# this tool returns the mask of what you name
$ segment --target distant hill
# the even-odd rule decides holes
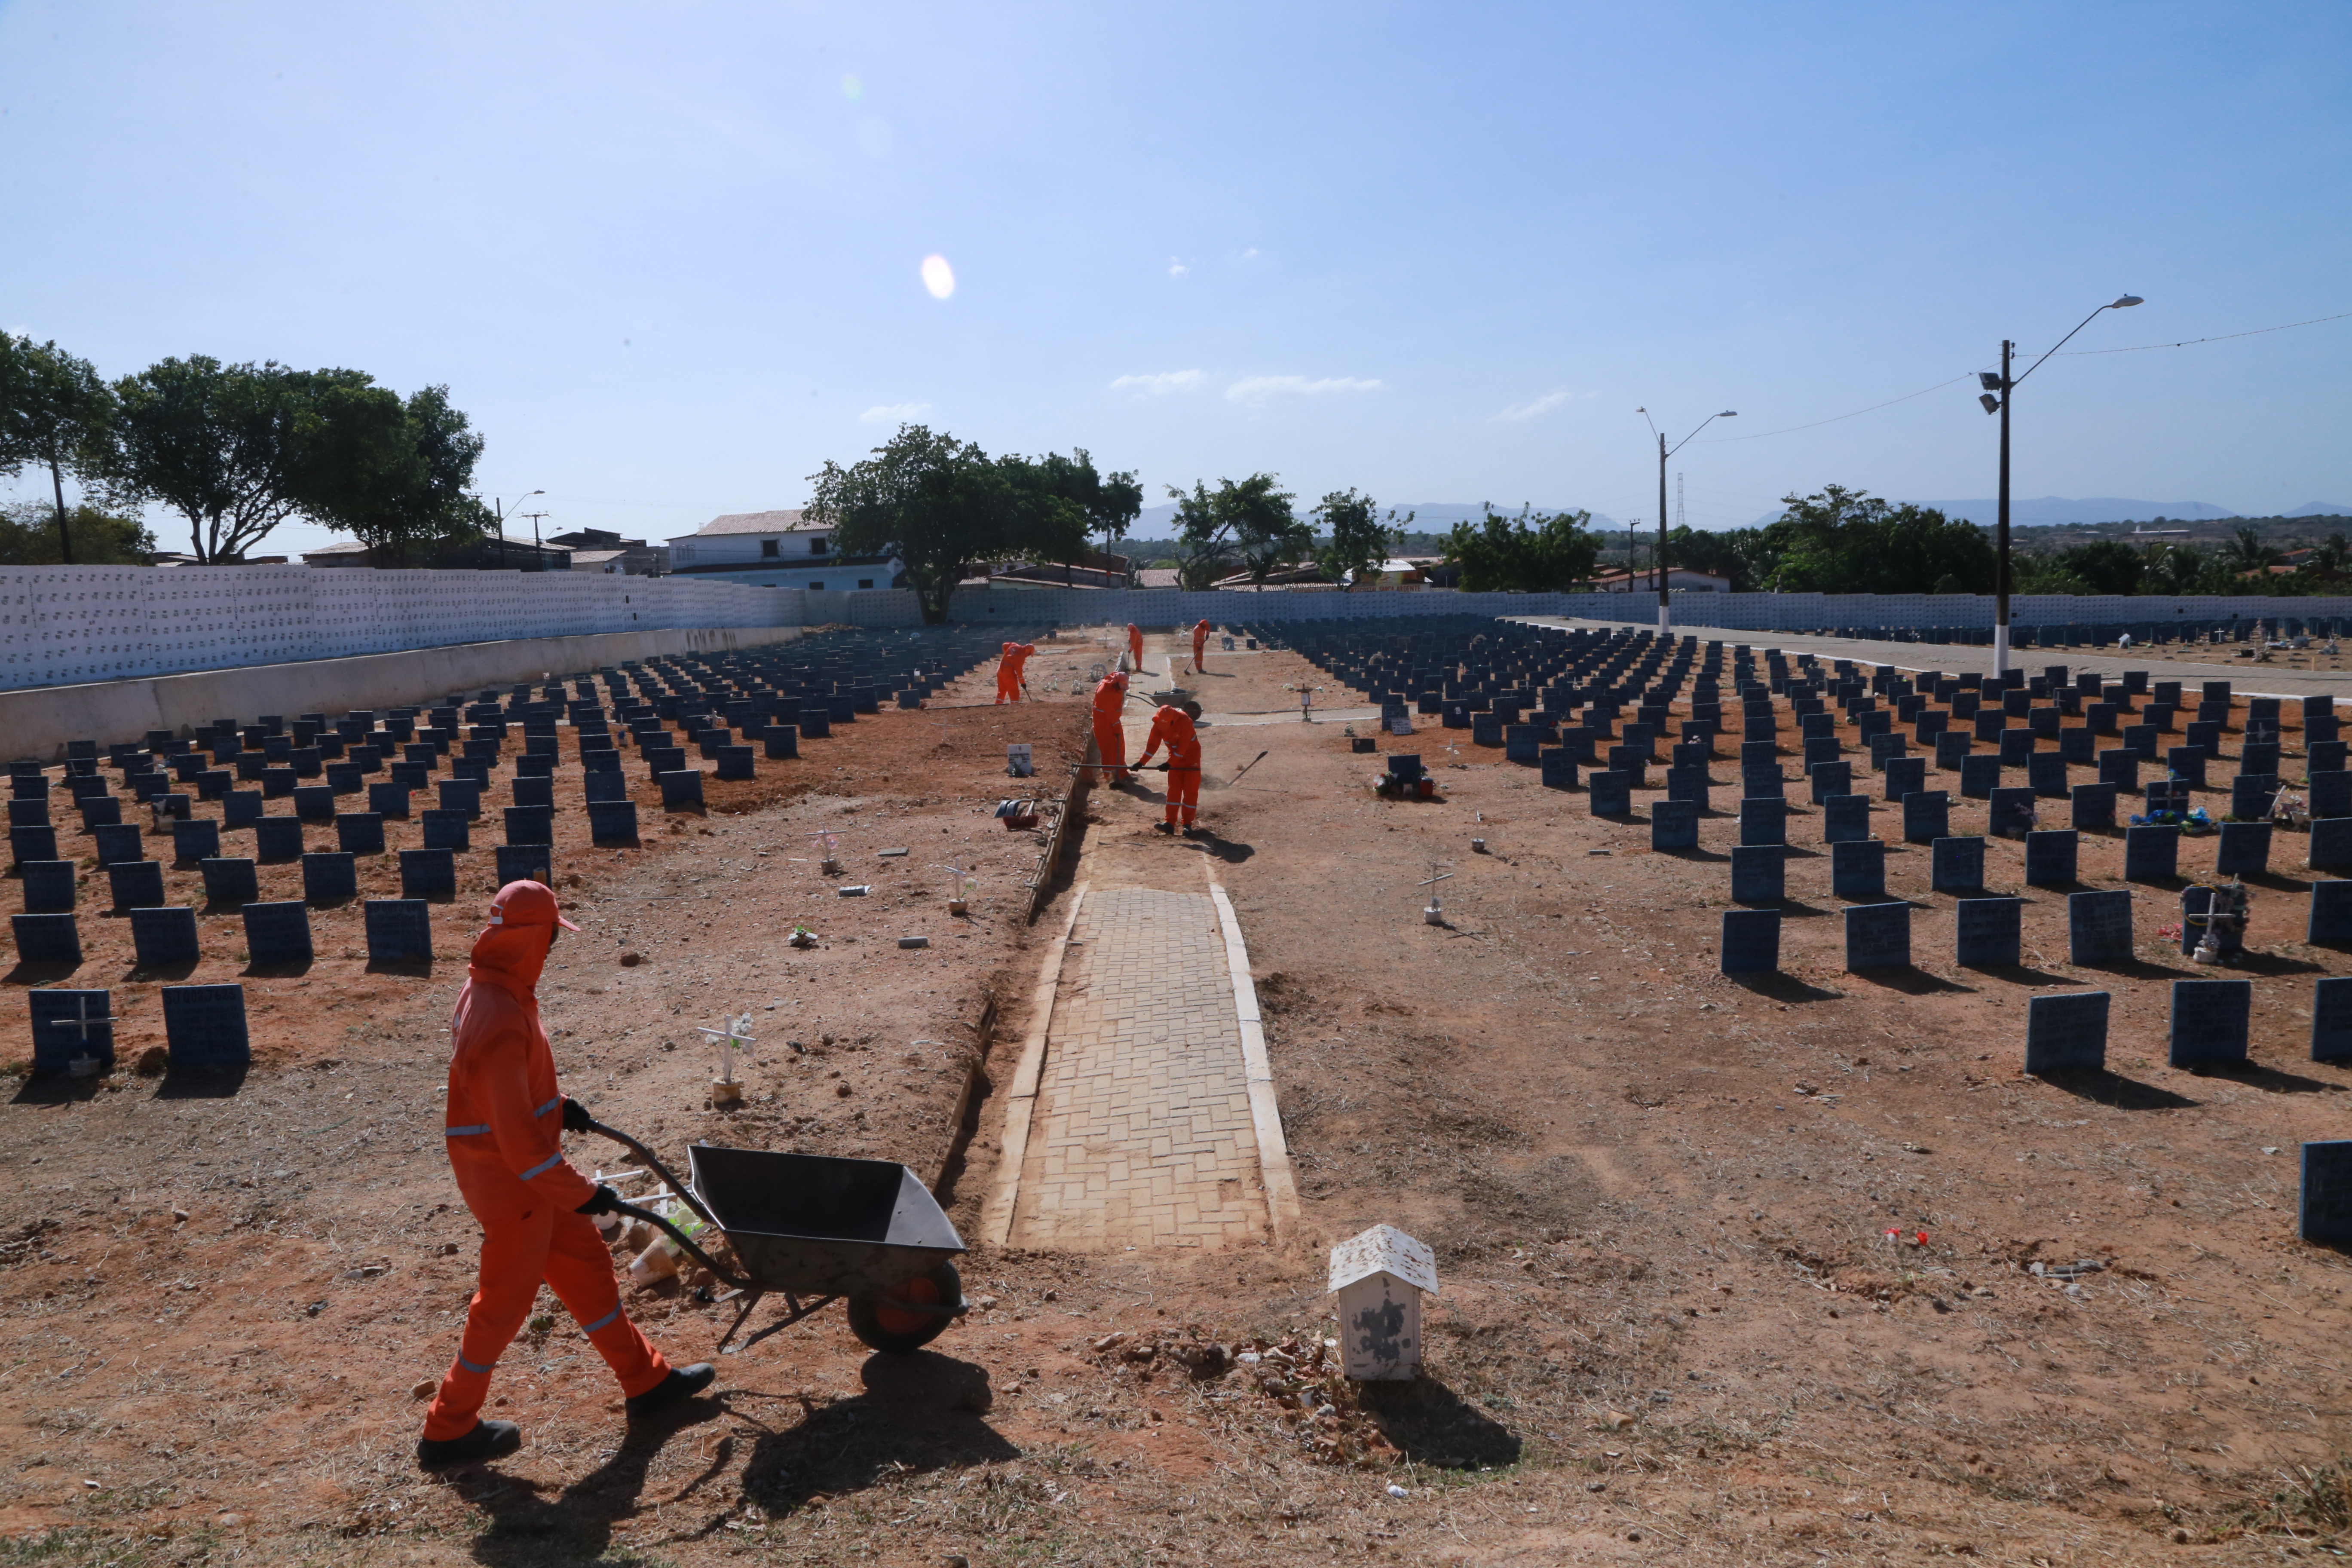
[[[2011,498],[2011,526],[2054,526],[2118,522],[2158,518],[2189,521],[2229,519],[2241,515],[2233,510],[2200,501],[2158,502],[2117,498]],[[1918,500],[1916,504],[1942,512],[1946,516],[1992,527],[1998,521],[1997,499],[1948,500]],[[1769,523],[1781,515],[1777,510],[1759,520],[1755,527]]]
[[[2300,518],[2318,516],[2327,516],[2334,517],[2352,514],[2352,508],[2336,503],[2314,501],[2280,515],[2290,518]]]
[[[1383,520],[1391,509],[1402,518],[1408,512],[1414,514],[1412,532],[1443,534],[1457,521],[1475,521],[1482,515],[1483,503],[1410,502],[1382,502],[1378,506]],[[1176,534],[1174,503],[1143,508],[1129,537],[1138,542],[1171,542]],[[1595,512],[1588,526],[1597,529],[1613,529],[1619,526],[1613,520]],[[1496,511],[1517,514],[1522,503],[1492,503]],[[1315,504],[1311,499],[1301,495],[1297,505],[1302,515]],[[1576,509],[1538,505],[1537,511],[1572,510]]]

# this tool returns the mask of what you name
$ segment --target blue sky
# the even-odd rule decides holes
[[[0,325],[71,346],[111,376],[177,353],[357,367],[402,390],[444,382],[486,436],[485,493],[545,489],[549,521],[667,537],[724,511],[796,504],[822,460],[859,457],[904,413],[1001,451],[1086,448],[1151,487],[1273,469],[1304,498],[1354,485],[1385,500],[1530,501],[1655,519],[1655,458],[1637,404],[1681,435],[1716,408],[1739,410],[1679,455],[1693,526],[1745,525],[1788,490],[1836,482],[1904,498],[1979,497],[1993,489],[1994,426],[1959,384],[1864,416],[1781,435],[1989,365],[2004,334],[2038,350],[2121,290],[2148,303],[2102,316],[2072,347],[2112,348],[2233,332],[2352,310],[2352,12],[2340,5],[146,5],[0,3],[0,195],[12,219],[0,274]],[[2352,499],[2352,320],[2197,348],[2054,359],[2018,395],[2017,492],[2201,500],[2251,511]],[[919,269],[935,254],[952,268],[954,292],[934,299]]]

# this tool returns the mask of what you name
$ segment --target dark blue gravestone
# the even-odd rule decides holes
[[[1822,804],[1822,842],[1832,844],[1869,838],[1870,802],[1868,796],[1856,795],[1843,795],[1829,796]]]
[[[1840,899],[1882,900],[1885,898],[1885,842],[1877,839],[1865,839],[1835,841],[1832,847],[1832,895]]]
[[[1973,968],[2011,967],[2021,963],[2022,900],[2012,897],[1962,899],[1956,903],[1956,963]]]
[[[303,825],[298,818],[271,816],[258,819],[253,824],[255,834],[255,858],[261,863],[287,863],[299,859],[304,851]]]
[[[1532,724],[1510,724],[1504,728],[1505,760],[1520,763],[1536,762],[1540,744],[1538,729]]]
[[[431,954],[430,905],[420,900],[370,900],[363,903],[367,958],[370,963],[409,963],[430,962]]]
[[[56,828],[48,826],[17,826],[10,827],[9,836],[13,862],[20,866],[31,861],[47,861],[58,859]]]
[[[2313,882],[2305,941],[2312,946],[2352,946],[2352,881],[2333,880]]]
[[[196,963],[200,956],[197,924],[194,910],[184,906],[133,909],[130,917],[136,964],[143,969]]]
[[[505,842],[509,845],[552,845],[552,807],[537,806],[511,806],[504,808]]]
[[[115,1060],[110,991],[100,989],[86,990],[48,988],[28,992],[35,1073],[88,1078],[111,1071]]]
[[[2352,816],[2333,818],[2315,818],[2311,824],[2307,864],[2314,869],[2338,871],[2352,870]]]
[[[91,830],[95,844],[95,858],[100,867],[140,861],[146,858],[142,834],[137,826],[131,825],[106,825]]]
[[[1902,797],[1904,840],[1912,843],[1930,843],[1949,834],[1948,795],[1945,792],[1919,790]]]
[[[2191,746],[2179,746],[2167,748],[2165,760],[2170,774],[2195,788],[2206,787],[2205,762],[2207,754],[2202,748]]]
[[[1988,815],[1988,833],[1996,837],[2023,837],[2034,830],[2037,816],[2032,791],[2024,787],[2004,786],[1991,791]]]
[[[162,995],[169,1067],[173,1071],[249,1066],[250,1058],[244,994],[241,984],[163,986]]]
[[[1785,896],[1785,852],[1780,846],[1737,846],[1730,850],[1731,899],[1734,903],[1751,905],[1780,903]]]
[[[2313,999],[2310,1054],[2314,1061],[2352,1061],[2352,977],[2326,977],[2315,982]]]
[[[456,892],[454,856],[450,850],[444,848],[403,849],[399,854],[403,900],[454,897]]]
[[[2034,996],[2029,999],[2024,1072],[2039,1075],[2057,1071],[2104,1071],[2110,996],[2106,992]]]
[[[2069,935],[2069,963],[2077,965],[2113,965],[2130,962],[2134,949],[2130,892],[2121,889],[2076,892],[2068,897]]]
[[[409,815],[411,790],[404,783],[370,784],[367,792],[369,811],[382,817],[395,820],[405,820]]]
[[[1975,891],[1983,886],[1984,840],[1981,837],[1946,837],[1931,841],[1931,889],[1937,892]]]
[[[518,780],[528,778],[551,778],[557,758],[553,752],[527,752],[515,759],[515,774]]]
[[[2124,879],[2127,881],[2156,882],[2172,879],[2178,875],[2178,852],[2180,835],[2179,827],[2167,823],[2132,826],[2126,828]]]
[[[1697,846],[1697,806],[1693,802],[1664,800],[1654,802],[1651,807],[1651,843],[1654,850],[1695,849]],[[2340,885],[2352,889],[2352,882]]]
[[[2218,875],[2228,878],[2266,872],[2273,829],[2268,822],[2235,822],[2223,824],[2220,831],[2215,869]]]
[[[583,776],[583,800],[589,804],[627,800],[627,784],[624,775],[616,771],[587,773]]]
[[[467,758],[454,761],[450,768],[450,778],[440,782],[437,787],[446,789],[449,784],[463,784],[478,791],[488,787],[496,758]]]
[[[243,858],[212,858],[200,862],[207,902],[216,904],[237,903],[256,899],[259,896],[255,860]]]
[[[2352,772],[2314,770],[2307,774],[2307,807],[2309,815],[2315,818],[2352,816]]]
[[[1970,752],[1970,737],[1965,732],[1947,731],[1935,736],[1935,752],[1936,764],[1939,771],[1952,772],[1958,771]]]
[[[1785,800],[1785,779],[1779,767],[1743,768],[1741,775],[1741,798]]]
[[[551,848],[546,846],[509,845],[498,847],[496,850],[496,874],[500,887],[518,880],[534,880],[551,887]]]
[[[1904,756],[1888,759],[1885,767],[1884,797],[1887,802],[1899,802],[1907,795],[1923,791],[1926,786],[1926,757]]]
[[[1720,968],[1727,974],[1777,972],[1780,915],[1776,910],[1726,910],[1723,916]]]
[[[2000,782],[2000,765],[1997,755],[1988,754],[1971,754],[1962,759],[1960,768],[1961,794],[1964,798],[1989,799]]]
[[[746,780],[755,777],[755,752],[752,747],[746,745],[730,745],[718,748],[716,775],[720,780]],[[1531,749],[1527,760],[1534,760]]]
[[[2181,1068],[2214,1062],[2243,1061],[2247,1058],[2252,986],[2250,979],[2217,979],[2213,980],[2176,980],[2172,985],[2168,1060],[2171,1067]]]
[[[461,810],[427,810],[421,814],[422,847],[427,849],[464,852],[470,848],[470,824],[467,814]]]
[[[1601,816],[1627,815],[1632,809],[1630,776],[1621,772],[1603,770],[1587,775],[1591,815]],[[664,803],[666,809],[670,805],[668,787],[665,774]]]
[[[554,801],[552,778],[548,776],[517,776],[511,783],[512,802],[518,807],[552,807]]]
[[[1710,782],[1705,764],[1670,766],[1665,773],[1665,785],[1668,801],[1690,804],[1696,812],[1711,809]]]
[[[802,739],[829,739],[830,722],[829,711],[822,707],[803,706],[797,722]],[[644,754],[649,768],[655,767],[654,753],[649,751]],[[1464,725],[1455,725],[1447,721],[1444,727],[1452,728],[1466,727],[1466,718]],[[678,765],[682,765],[683,758],[682,752],[677,753]]]
[[[592,801],[586,807],[593,845],[600,847],[622,847],[638,842],[638,816],[636,804],[626,800],[613,801]]]
[[[313,959],[313,946],[306,905],[299,900],[248,902],[241,911],[249,963],[257,966],[307,963]]]
[[[2078,836],[2074,830],[2033,831],[2025,837],[2024,879],[2029,886],[2065,887],[2077,881]]]
[[[1999,734],[1997,756],[2004,768],[2025,766],[2033,753],[2035,738],[2032,729],[2022,727],[2006,727]]]
[[[165,896],[161,862],[133,859],[107,867],[113,909],[120,910],[163,906]]]
[[[2096,737],[2088,728],[2062,728],[2058,732],[2060,757],[2070,765],[2091,765],[2095,763]]]
[[[8,800],[8,823],[11,827],[52,826],[46,798]]]
[[[1843,761],[1830,761],[1810,764],[1806,771],[1811,804],[1820,805],[1831,797],[1850,794],[1852,785],[1852,763]]]
[[[1608,752],[1608,766],[1610,770],[1624,773],[1633,787],[1647,787],[1644,773],[1645,753],[1643,748],[1628,745],[1612,746]]]
[[[24,862],[21,867],[23,908],[25,913],[38,914],[71,913],[77,906],[77,868],[73,862],[59,860]]]
[[[2270,813],[2281,787],[2275,773],[2252,774],[2241,773],[2231,781],[2231,816],[2245,821],[2266,817]]]
[[[479,817],[481,785],[468,781],[442,781],[437,786],[440,809],[461,812],[470,819]]]
[[[122,823],[121,801],[110,795],[100,795],[82,800],[79,805],[79,815],[85,832],[93,832],[100,826],[119,826]]]
[[[1483,747],[1498,747],[1504,745],[1503,726],[1499,718],[1490,711],[1472,713],[1471,718],[1472,743]]]
[[[342,763],[326,766],[323,771],[326,783],[323,786],[335,795],[359,793],[365,785],[365,778],[359,768],[347,763]]]
[[[1542,751],[1539,755],[1540,784],[1544,788],[1573,789],[1578,782],[1578,768],[1576,759],[1565,746],[1559,748]]]
[[[335,790],[330,785],[308,785],[296,788],[293,796],[296,816],[299,820],[313,822],[329,822],[335,816],[338,808]]]
[[[2146,815],[2153,818],[2165,815],[2182,816],[2190,810],[2193,804],[2189,787],[2183,780],[2151,781],[2145,788]]]
[[[766,754],[770,760],[793,759],[798,755],[797,742],[799,731],[797,724],[771,724],[762,732]]]
[[[1852,906],[1845,910],[1846,970],[1853,971],[1908,967],[1911,963],[1909,939],[1911,906],[1906,901]]]
[[[2065,759],[2053,752],[2037,752],[2029,759],[2027,765],[2027,786],[2038,796],[2062,798],[2067,796],[2069,786]]]
[[[19,963],[26,965],[75,967],[83,961],[75,914],[18,914],[12,917],[12,931]]]
[[[373,813],[353,813],[340,815],[336,820],[339,849],[349,854],[383,854],[385,847],[383,821],[379,815]]]
[[[1884,772],[1888,762],[1905,757],[1907,753],[1906,738],[1898,734],[1876,733],[1867,738],[1871,765],[1874,771]]]
[[[2110,749],[2097,752],[2097,770],[2099,782],[2114,785],[2119,790],[2127,791],[2138,788],[2138,758],[2131,752],[2119,749]]]
[[[2306,1142],[2302,1144],[2298,1214],[2298,1235],[2305,1242],[2335,1247],[2352,1245],[2352,1140]]]
[[[219,824],[210,819],[190,820],[173,824],[173,854],[177,861],[199,860],[217,856],[220,849]]]
[[[1744,846],[1779,846],[1786,844],[1785,801],[1767,798],[1742,799],[1739,811],[1739,843]]]
[[[347,901],[356,897],[356,871],[353,853],[343,851],[307,853],[303,858],[304,899],[308,903],[320,904]]]
[[[2074,784],[2071,792],[2070,826],[2079,830],[2099,830],[2114,826],[2117,786],[2108,783]]]

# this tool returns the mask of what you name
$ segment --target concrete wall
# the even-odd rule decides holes
[[[0,755],[59,761],[67,741],[137,742],[150,730],[170,729],[177,733],[222,717],[250,722],[263,714],[328,713],[423,704],[441,698],[663,656],[719,652],[794,640],[803,635],[798,626],[782,627],[674,629],[458,644],[402,652],[250,666],[239,668],[0,692]]]

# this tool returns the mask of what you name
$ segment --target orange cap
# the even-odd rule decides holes
[[[554,924],[577,932],[580,928],[560,915],[556,896],[550,888],[535,880],[524,879],[511,882],[501,888],[492,901],[489,922],[493,927]]]

